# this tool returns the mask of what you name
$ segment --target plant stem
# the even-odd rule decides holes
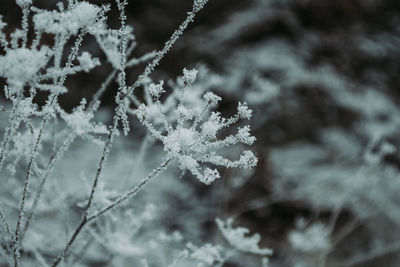
[[[54,261],[51,267],[56,267],[65,257],[79,234],[88,223],[92,222],[104,214],[116,207],[123,202],[130,198],[134,196],[153,178],[157,176],[168,167],[168,165],[172,160],[172,158],[167,158],[160,166],[152,171],[147,177],[142,180],[133,188],[118,198],[112,203],[106,207],[102,209],[93,215],[89,216],[85,213],[76,229],[67,243],[62,253],[60,253]]]

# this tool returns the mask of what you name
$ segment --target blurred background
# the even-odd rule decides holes
[[[170,79],[181,74],[183,67],[199,69],[199,83],[223,97],[219,110],[224,114],[233,114],[238,101],[246,101],[253,110],[252,129],[257,141],[253,147],[259,158],[259,163],[255,170],[248,172],[225,170],[221,179],[207,187],[191,179],[184,179],[186,193],[171,190],[171,185],[165,185],[163,196],[169,204],[160,223],[169,229],[190,232],[193,227],[197,227],[196,239],[209,242],[218,237],[214,221],[216,217],[235,217],[236,223],[259,233],[262,237],[261,246],[274,249],[269,266],[311,267],[316,266],[400,266],[400,178],[398,170],[400,166],[399,138],[400,128],[399,88],[400,84],[400,2],[395,0],[251,0],[243,1],[211,0],[152,75],[154,81]],[[128,22],[134,29],[137,45],[133,53],[136,57],[160,48],[185,17],[192,4],[186,0],[130,0],[127,11]],[[83,97],[90,98],[100,81],[112,68],[106,65],[96,69],[92,74],[80,74],[66,81],[72,92],[62,97],[62,103],[67,109],[76,106]],[[8,25],[5,32],[11,35],[22,15],[13,0],[1,0],[0,11]],[[82,47],[104,61],[105,57],[92,39],[87,38]],[[103,97],[103,104],[111,108],[117,87],[116,83]],[[223,266],[258,266],[245,256]],[[56,1],[33,0],[37,8],[56,9]],[[133,83],[146,65],[141,65],[127,73],[129,81]],[[116,29],[119,25],[115,2],[108,20]],[[144,135],[140,130],[130,137],[134,139]],[[98,5],[113,1],[105,1],[87,1]],[[42,42],[52,42],[50,37]]]

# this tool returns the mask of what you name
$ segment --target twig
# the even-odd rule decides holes
[[[75,139],[76,135],[75,133],[70,133],[69,135],[61,146],[51,158],[49,163],[44,174],[43,175],[40,182],[39,187],[35,194],[34,199],[23,230],[21,234],[21,241],[22,241],[25,233],[29,227],[31,221],[34,215],[37,206],[39,201],[46,182],[49,176],[53,170],[55,164],[58,159],[60,159],[69,146],[73,141]]]
[[[49,121],[51,120],[51,114],[47,113],[43,119],[40,125],[40,129],[37,137],[35,143],[34,148],[31,154],[28,164],[24,185],[23,191],[19,207],[18,218],[15,233],[13,255],[14,253],[14,267],[18,267],[19,263],[20,237],[21,231],[21,226],[25,211],[25,203],[27,195],[30,179],[32,172],[32,167],[37,154],[39,145],[43,134]],[[73,61],[76,57],[78,53],[79,48],[83,40],[83,36],[88,32],[82,31],[78,36],[73,47],[66,63],[67,67],[71,67]],[[56,101],[59,93],[54,93],[49,96],[50,101],[48,103],[49,106],[52,106]],[[65,81],[67,75],[62,76],[57,84],[61,86]]]
[[[127,97],[133,93],[135,89],[141,85],[142,80],[148,77],[177,40],[183,33],[189,24],[189,23],[193,21],[196,13],[203,7],[206,2],[204,0],[200,6],[195,4],[191,12],[188,12],[188,15],[181,25],[174,32],[170,38],[165,44],[162,50],[158,51],[156,57],[148,64],[144,71],[139,77],[134,84],[128,88],[124,88],[124,84],[120,84],[119,92],[116,98],[118,104],[114,110],[113,125],[109,133],[108,138],[104,147],[102,156],[97,169],[96,174],[86,207],[86,209],[80,223],[65,247],[63,251],[55,260],[51,266],[54,267],[58,265],[68,252],[72,244],[85,225],[90,221],[92,221],[103,214],[115,207],[119,204],[132,196],[136,195],[139,190],[153,177],[152,174],[156,175],[161,170],[157,169],[134,188],[124,195],[119,198],[113,203],[104,209],[92,216],[88,217],[88,212],[91,205],[98,181],[113,142],[114,135],[117,133],[117,129],[119,122],[124,115],[123,106]],[[160,166],[167,166],[171,159],[169,159]],[[121,22],[124,27],[124,16],[121,14]],[[123,65],[121,73],[124,74],[124,69],[125,63]],[[126,44],[122,44],[123,47]]]
[[[55,162],[60,159],[63,154],[68,148],[75,138],[77,134],[71,133],[57,151],[51,158],[45,173],[42,178],[40,183],[39,188],[34,197],[34,200],[32,205],[31,210],[28,216],[21,239],[23,241],[23,236],[26,231],[27,230],[32,219],[43,189],[48,177],[51,173],[54,168]],[[97,110],[99,106],[98,104],[99,100],[104,93],[110,83],[117,72],[114,69],[106,79],[101,85],[93,97],[91,101],[88,106],[88,111],[93,113]]]
[[[81,220],[71,237],[67,243],[63,251],[57,257],[54,261],[51,267],[55,267],[64,259],[71,247],[75,240],[79,234],[88,223],[92,222],[104,214],[116,207],[123,202],[132,197],[136,195],[150,180],[158,175],[167,168],[168,164],[173,160],[170,158],[165,160],[162,164],[145,178],[137,185],[132,189],[128,191],[128,192],[121,196],[111,204],[99,211],[93,215],[89,216],[84,215]]]
[[[19,208],[18,218],[15,233],[14,244],[14,267],[18,267],[19,260],[20,254],[19,256],[19,251],[20,239],[19,239],[21,231],[20,230],[22,222],[24,215],[25,207],[25,203],[28,191],[28,188],[32,171],[33,162],[36,157],[41,137],[44,131],[44,127],[41,127],[32,152],[29,161],[26,175],[24,185],[23,191],[20,203]]]
[[[173,159],[174,158],[168,158],[156,169],[149,175],[140,182],[140,183],[123,195],[119,197],[119,198],[109,205],[96,213],[88,218],[89,222],[96,219],[98,217],[102,215],[112,209],[116,207],[123,202],[128,199],[136,195],[151,179],[155,177],[164,170],[165,170],[168,165]]]

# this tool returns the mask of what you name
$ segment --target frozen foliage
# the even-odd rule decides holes
[[[149,94],[153,97],[152,101],[147,105],[141,104],[135,112],[140,121],[148,128],[153,137],[162,142],[168,158],[177,160],[180,168],[182,172],[189,171],[205,184],[210,184],[216,179],[221,178],[218,170],[207,167],[207,164],[232,168],[252,168],[256,166],[257,162],[256,156],[250,151],[244,151],[240,156],[238,160],[231,160],[218,154],[219,149],[240,143],[250,145],[254,143],[256,137],[250,136],[250,127],[246,126],[239,128],[236,134],[218,138],[219,133],[224,129],[229,127],[236,123],[241,119],[250,119],[252,111],[248,107],[246,103],[239,103],[237,109],[237,114],[229,118],[224,118],[217,112],[210,112],[209,109],[217,104],[222,98],[211,92],[205,93],[203,97],[205,101],[198,104],[202,106],[201,112],[197,114],[192,112],[186,105],[182,96],[179,100],[176,109],[176,122],[165,121],[166,115],[160,99],[161,94],[166,91],[163,88],[163,81],[158,84],[151,83],[148,87]],[[182,79],[185,84],[181,89],[180,95],[189,93],[190,87],[194,82],[196,77],[197,71],[184,69]],[[153,122],[153,118],[162,118],[162,129],[157,129]]]
[[[207,2],[206,0],[195,0],[185,19],[160,50],[135,58],[130,56],[136,45],[133,29],[128,25],[125,10],[128,1],[116,0],[115,6],[119,15],[119,28],[110,28],[106,23],[113,4],[98,5],[83,1],[70,0],[58,3],[56,10],[38,9],[31,0],[17,0],[16,4],[22,9],[21,27],[15,30],[9,37],[5,35],[7,25],[0,16],[0,76],[7,82],[4,87],[5,103],[3,121],[9,123],[4,126],[0,150],[0,170],[3,177],[0,207],[0,263],[15,266],[88,266],[99,262],[108,266],[195,266],[221,266],[228,258],[225,247],[208,243],[196,247],[180,233],[167,227],[161,215],[160,206],[144,201],[138,203],[131,201],[151,181],[159,175],[172,176],[166,169],[175,161],[182,173],[189,172],[207,185],[221,177],[218,167],[251,169],[257,165],[258,158],[249,150],[237,153],[244,146],[252,145],[256,139],[251,133],[250,125],[240,125],[242,120],[251,120],[252,111],[245,102],[239,102],[235,115],[226,118],[214,110],[223,99],[210,91],[204,83],[195,84],[200,73],[195,69],[183,69],[183,76],[164,84],[163,80],[156,84],[151,81],[150,75]],[[73,94],[73,87],[65,82],[79,73],[84,74],[97,70],[102,64],[112,69],[90,100],[82,98],[77,106],[68,109],[60,99],[65,95]],[[239,250],[265,256],[270,254],[270,250],[258,248],[259,235],[244,237],[247,232],[244,228],[232,229],[229,224],[221,229],[230,243],[235,237]],[[133,144],[126,137],[118,138],[121,129],[126,136],[133,127],[140,127],[132,115],[136,116],[146,128],[145,138],[134,145],[137,150],[127,148]],[[101,118],[101,112],[106,113],[101,101],[104,92],[112,86],[115,101],[111,121]],[[180,193],[191,190],[188,184],[170,179],[174,185],[168,192],[151,193],[155,198],[150,201],[161,203],[175,188],[183,188]],[[147,62],[147,66],[135,82],[128,81],[129,68]],[[154,139],[162,144],[165,156],[153,152],[158,149]],[[90,46],[83,45],[88,35],[93,37]],[[96,51],[81,51],[83,47],[98,47]],[[193,232],[201,223],[186,219],[194,225]],[[44,46],[45,38],[51,38],[52,42]],[[124,148],[114,150],[113,144]],[[108,170],[105,164],[113,162]],[[132,170],[132,157],[136,161]],[[89,141],[96,143],[93,148]],[[105,54],[98,56],[99,50]]]

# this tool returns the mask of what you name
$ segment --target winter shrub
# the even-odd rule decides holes
[[[247,253],[268,256],[272,251],[258,247],[259,235],[247,237],[248,228],[232,228],[232,221],[217,221],[219,227],[229,244],[235,246],[233,250],[221,245],[207,244],[196,246],[178,231],[170,232],[160,211],[165,206],[152,204],[161,203],[176,190],[190,193],[190,185],[175,179],[171,166],[176,166],[182,178],[186,172],[208,186],[221,177],[221,167],[250,169],[257,165],[257,157],[249,150],[237,153],[243,146],[252,145],[256,139],[250,132],[250,126],[242,125],[242,121],[251,119],[252,111],[245,102],[238,102],[236,114],[226,118],[214,110],[222,98],[211,92],[207,92],[204,83],[197,84],[198,71],[183,69],[183,75],[168,83],[152,81],[150,75],[184,31],[206,4],[208,0],[195,0],[185,19],[159,51],[149,53],[137,58],[130,56],[136,45],[132,28],[128,25],[125,10],[127,0],[115,0],[119,16],[120,27],[116,29],[108,27],[107,21],[112,5],[97,5],[84,1],[69,0],[66,4],[59,2],[56,10],[37,9],[29,0],[16,0],[22,11],[21,26],[12,33],[10,39],[5,34],[6,23],[0,16],[0,43],[2,51],[0,58],[0,76],[5,79],[2,121],[6,121],[0,146],[0,164],[2,179],[0,211],[1,237],[0,263],[16,266],[89,266],[95,264],[111,266],[204,266],[220,266],[234,254]],[[71,110],[64,107],[60,98],[70,93],[66,80],[81,73],[87,73],[105,64],[111,65],[112,69],[91,99],[83,99]],[[104,62],[89,51],[81,51],[84,40],[91,35],[105,56]],[[101,99],[114,86],[114,110],[109,121]],[[130,68],[142,63],[148,64],[133,84],[126,79]],[[148,189],[149,196],[144,200],[137,194],[157,176],[163,176]],[[143,138],[132,142],[127,136],[133,135],[136,130],[145,132]],[[53,43],[47,46],[41,41],[51,35]],[[187,225],[193,224],[194,230],[199,225],[193,220],[185,219]],[[169,180],[173,187],[163,187],[162,183]],[[265,267],[268,262],[265,257],[262,262]]]

